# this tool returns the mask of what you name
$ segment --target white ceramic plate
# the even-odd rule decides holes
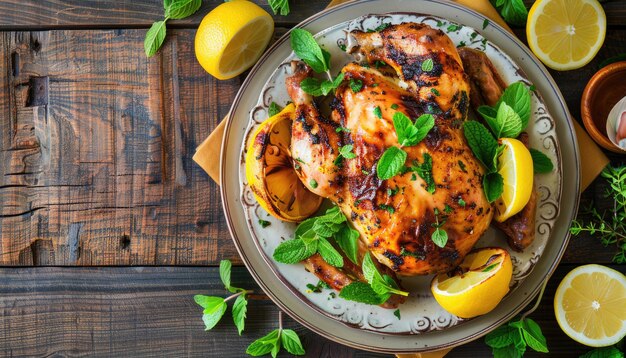
[[[570,173],[575,180],[573,185],[565,185],[562,179],[568,169],[562,164],[577,165],[574,135],[559,93],[542,67],[504,30],[491,24],[482,30],[483,17],[453,4],[431,1],[394,1],[371,1],[347,4],[327,11],[308,20],[306,28],[315,33],[319,43],[332,53],[332,69],[334,73],[352,58],[339,49],[345,38],[345,30],[355,28],[367,29],[376,27],[382,23],[423,22],[446,31],[455,43],[484,50],[508,83],[523,80],[534,84],[543,96],[533,95],[533,118],[527,130],[531,135],[531,146],[540,149],[551,157],[557,169],[550,174],[536,176],[539,193],[537,224],[537,240],[522,254],[512,253],[515,267],[512,291],[492,313],[463,323],[440,308],[431,296],[428,287],[430,277],[407,278],[402,282],[413,290],[411,297],[401,308],[402,319],[398,320],[392,310],[346,301],[332,296],[330,289],[319,293],[307,292],[306,284],[318,282],[317,278],[304,270],[303,266],[276,264],[271,258],[273,250],[281,241],[292,237],[295,226],[273,219],[258,206],[245,182],[243,147],[248,133],[267,117],[266,107],[273,101],[284,105],[289,99],[283,86],[289,67],[287,63],[292,57],[288,42],[284,37],[261,59],[244,84],[233,106],[233,115],[226,129],[222,160],[222,190],[227,218],[236,243],[248,267],[268,294],[286,311],[317,332],[341,342],[372,350],[392,352],[423,350],[457,344],[483,333],[519,310],[555,266],[567,241],[567,232],[557,225],[566,215],[568,224],[577,203],[578,172]],[[506,246],[503,235],[491,228],[476,246]],[[575,200],[561,200],[561,190],[569,190]],[[273,224],[265,229],[258,226],[259,217]],[[571,157],[562,161],[560,155],[566,145]],[[383,15],[354,16],[365,13],[381,13],[375,9],[388,11]],[[431,16],[406,13],[418,10]],[[415,333],[421,333],[418,339],[409,339]],[[341,331],[336,330],[336,324],[344,325]],[[234,182],[235,178],[239,179],[239,189]],[[559,122],[564,127],[559,132]]]

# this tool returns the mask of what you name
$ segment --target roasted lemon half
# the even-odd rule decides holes
[[[264,121],[256,130],[251,137],[246,156],[246,179],[256,199],[263,208],[273,216],[283,221],[296,222],[302,221],[316,212],[321,204],[323,198],[311,192],[302,184],[295,171],[293,161],[290,154],[291,128],[295,109],[294,104],[290,104],[279,113]]]

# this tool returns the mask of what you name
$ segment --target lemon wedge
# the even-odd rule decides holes
[[[495,203],[495,212],[494,219],[499,222],[502,222],[521,211],[527,204],[531,196],[533,188],[533,164],[530,152],[522,142],[516,139],[508,138],[501,138],[500,141],[504,148],[503,152],[498,159],[498,171],[502,176],[504,184],[502,196]]]
[[[222,3],[206,15],[198,28],[195,39],[195,52],[197,60],[208,73],[221,80],[233,78],[246,70],[256,63],[271,39],[274,28],[273,19],[267,12],[257,5],[248,1],[240,0]]]
[[[509,286],[512,276],[512,264],[510,256],[506,250],[501,248],[484,248],[470,252],[458,268],[450,273],[435,276],[431,284],[431,292],[438,303],[447,311],[461,318],[469,318],[488,313],[496,307],[509,290]]]
[[[251,137],[245,160],[246,179],[256,199],[262,208],[275,217],[283,221],[298,222],[303,220],[315,213],[318,209],[323,199],[310,191],[300,181],[294,168],[290,154],[291,132],[292,121],[295,114],[295,108],[294,104],[290,104],[279,113],[262,122]]]
[[[539,0],[534,3],[529,12],[526,30],[529,47],[538,58],[549,67],[558,70],[570,70],[582,67],[591,61],[595,56],[604,42],[606,30],[606,18],[602,7],[597,0]]]
[[[568,273],[558,286],[554,300],[554,306],[555,314],[558,324],[567,335],[576,341],[587,346],[597,347],[608,346],[616,343],[626,336],[626,278],[622,273],[604,266],[592,264],[578,267]]]

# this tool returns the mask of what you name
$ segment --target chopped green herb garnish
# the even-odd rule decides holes
[[[385,210],[391,214],[393,214],[395,213],[395,209],[392,206],[384,204],[379,204],[378,207],[383,210]]]
[[[421,65],[421,70],[425,72],[428,72],[433,70],[434,66],[433,60],[429,58],[430,59],[426,59]]]
[[[350,79],[349,84],[350,87],[353,92],[355,93],[360,92],[363,86],[363,82],[361,80],[357,79]]]
[[[460,205],[458,206],[464,207],[466,206],[466,202],[461,198],[459,198],[457,202]]]
[[[340,126],[338,127],[337,127],[335,131],[338,133],[342,132],[349,133],[350,133],[350,130],[344,127]]]
[[[400,311],[401,310],[397,309],[393,312],[394,316],[396,316],[400,321],[401,317]]]
[[[258,221],[262,228],[265,228],[271,225],[271,222],[265,220],[259,219]]]
[[[309,182],[310,186],[314,189],[318,187],[318,184],[316,180],[315,179],[311,179]]]
[[[459,159],[458,164],[462,172],[467,173],[466,167],[464,163],[460,160]]]
[[[382,112],[379,106],[377,106],[373,109],[373,113],[379,118],[382,118]]]
[[[440,96],[440,92],[435,88],[431,88],[431,92],[436,96]]]
[[[399,108],[398,104],[395,104],[395,103],[391,105],[391,109],[397,110]]]

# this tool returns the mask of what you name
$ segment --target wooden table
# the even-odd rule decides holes
[[[240,357],[249,343],[277,326],[277,308],[262,294],[251,303],[244,333],[240,338],[228,317],[211,332],[204,332],[200,309],[191,298],[196,293],[224,295],[216,267],[221,259],[231,259],[235,264],[233,284],[259,289],[243,266],[231,241],[222,211],[218,188],[191,159],[194,150],[226,114],[244,76],[228,81],[217,81],[203,71],[193,56],[193,35],[203,15],[223,1],[205,0],[201,10],[190,18],[169,23],[168,39],[158,55],[148,60],[143,53],[143,36],[152,22],[162,18],[162,1],[116,0],[3,0],[0,4],[0,59],[0,119],[0,310],[0,354],[4,356],[205,356]],[[553,356],[572,357],[588,350],[565,336],[555,322],[551,304],[557,283],[571,268],[584,263],[610,264],[614,248],[604,248],[596,237],[574,237],[547,290],[539,310],[532,315],[543,327]],[[579,101],[584,85],[604,59],[626,51],[626,1],[605,2],[609,28],[604,46],[594,61],[580,70],[553,74],[574,116],[580,118]],[[301,333],[309,357],[374,357],[378,355],[347,348],[322,338],[287,318],[285,324]],[[289,17],[275,16],[277,36],[307,17],[325,8],[327,0],[293,1]],[[480,340],[454,350],[450,357],[489,355],[487,346]],[[584,194],[584,202],[602,195],[602,183],[597,181]],[[621,164],[624,159],[611,155],[613,164]],[[625,273],[626,267],[611,265]]]

